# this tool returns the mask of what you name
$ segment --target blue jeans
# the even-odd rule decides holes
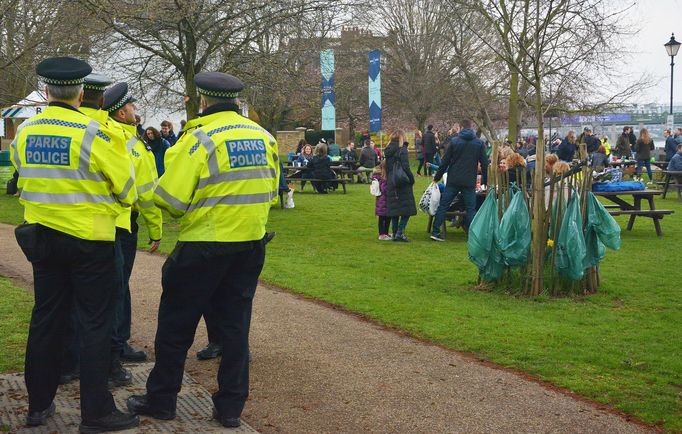
[[[475,187],[468,187],[447,185],[444,192],[442,193],[440,202],[434,220],[432,228],[432,235],[436,236],[440,236],[440,231],[445,219],[445,214],[457,195],[461,192],[464,202],[466,210],[466,216],[463,224],[465,229],[469,228],[470,224],[474,217],[476,212],[476,198]]]
[[[650,181],[654,180],[653,179],[652,176],[652,172],[651,165],[649,160],[637,160],[636,167],[636,169],[637,175],[641,175],[642,167],[642,166],[646,167],[648,176]]]
[[[392,228],[394,236],[397,232],[404,233],[406,228],[406,226],[409,220],[410,216],[393,216],[395,217],[391,217]]]

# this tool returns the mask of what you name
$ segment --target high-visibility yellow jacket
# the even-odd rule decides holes
[[[258,240],[264,236],[271,201],[277,194],[278,189],[279,167],[277,142],[267,131],[254,122],[232,111],[224,111],[215,114],[215,119],[210,123],[182,136],[180,140],[166,152],[165,161],[166,171],[160,179],[154,195],[154,202],[175,217],[181,217],[180,241],[203,241],[236,242]]]
[[[125,148],[125,139],[122,133],[122,130],[118,128],[113,128],[109,125],[110,121],[108,113],[104,110],[81,106],[79,109],[85,115],[99,122],[101,130],[111,138],[112,142],[116,141],[118,146]],[[119,214],[116,219],[116,227],[118,227],[131,231],[131,213],[132,207],[120,207]],[[134,168],[131,160],[130,165],[130,172],[132,177],[134,178]]]
[[[11,146],[12,161],[19,174],[20,201],[25,208],[24,218],[29,223],[37,223],[82,239],[112,241],[115,236],[115,220],[121,208],[117,203],[130,207],[137,199],[135,184],[130,172],[130,161],[125,148],[106,134],[99,123],[80,112],[60,103],[51,103],[44,111],[24,122]]]
[[[125,139],[130,158],[133,164],[135,176],[135,183],[137,188],[138,200],[133,206],[133,210],[138,212],[142,215],[148,230],[150,239],[155,240],[160,240],[162,236],[162,213],[160,209],[155,206],[153,199],[153,191],[158,179],[154,155],[141,140],[137,136],[136,126],[122,123],[110,118],[109,125],[113,128],[118,128]],[[119,216],[119,220],[123,218]]]
[[[188,134],[199,128],[212,122],[218,119],[223,111],[197,117],[186,122],[186,123],[179,135],[178,138],[179,139],[183,136]],[[164,160],[164,167],[165,165],[165,158]]]

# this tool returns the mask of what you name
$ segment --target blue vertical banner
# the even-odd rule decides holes
[[[334,55],[334,51],[330,49],[320,51],[320,60],[322,80],[322,119],[321,130],[336,130],[335,100],[334,83],[334,70],[335,64]]]
[[[377,132],[381,131],[382,127],[381,85],[380,72],[380,51],[377,49],[369,52],[369,75],[368,84],[369,118],[369,132]]]

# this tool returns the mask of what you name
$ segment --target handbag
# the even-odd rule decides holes
[[[400,158],[396,158],[392,166],[392,168],[390,180],[395,188],[411,184],[410,183],[410,179],[409,177],[403,168],[401,163]]]
[[[380,184],[379,180],[375,178],[374,180],[373,178],[370,187],[370,194],[376,197],[381,196],[381,193]]]

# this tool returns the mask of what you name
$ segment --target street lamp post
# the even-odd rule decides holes
[[[673,80],[674,62],[674,58],[677,54],[680,47],[681,43],[676,41],[674,37],[674,32],[669,41],[664,45],[668,54],[671,58],[671,78],[670,101],[670,114],[673,115]]]

